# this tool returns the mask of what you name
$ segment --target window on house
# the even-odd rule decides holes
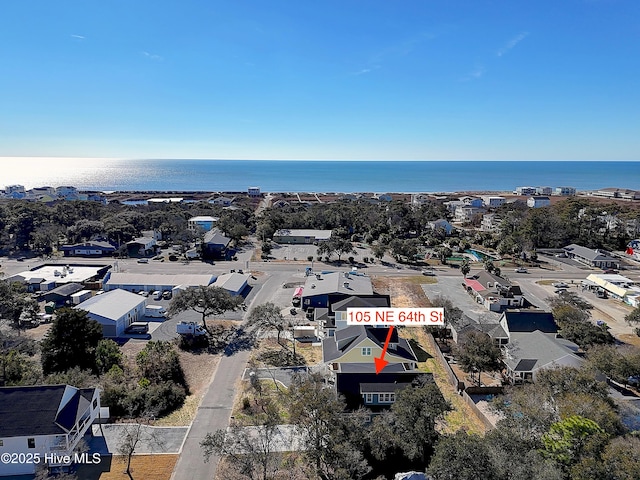
[[[28,448],[35,448],[35,438],[28,438],[27,440],[28,444]]]
[[[362,347],[362,356],[371,356],[372,353],[371,348],[372,347]]]
[[[365,403],[367,403],[369,404],[373,402],[373,394],[369,393],[368,392],[365,396]]]
[[[91,408],[95,409],[97,408],[98,401],[97,400],[97,399],[94,399],[93,401],[93,405],[92,403],[93,407]]]
[[[0,439],[0,447],[1,447],[5,446],[3,444],[3,440]]]

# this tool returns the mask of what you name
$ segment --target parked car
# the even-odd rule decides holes
[[[137,260],[137,263],[147,263],[149,262],[148,258],[141,258]]]
[[[553,283],[552,286],[559,289],[565,289],[569,288],[569,285],[563,282],[555,282],[557,283]]]
[[[556,289],[554,293],[559,294],[566,293],[567,291],[567,289],[565,288],[558,288],[560,289]]]
[[[144,334],[148,333],[148,331],[149,327],[147,322],[133,322],[125,329],[125,333],[132,334]]]
[[[564,253],[560,253],[555,255],[556,258],[567,258],[567,255]]]
[[[630,376],[629,378],[628,376],[627,383],[628,385],[636,387],[640,386],[640,376]]]
[[[172,297],[172,292],[168,290],[162,293],[162,298],[166,300],[170,300]]]
[[[162,298],[162,292],[160,291],[154,291],[153,294],[153,298],[156,300],[161,300]]]
[[[528,270],[526,268],[522,267],[519,267],[515,269],[515,273],[528,273]]]

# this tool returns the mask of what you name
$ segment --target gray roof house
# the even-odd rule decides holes
[[[521,308],[524,304],[524,297],[519,285],[512,283],[505,279],[488,273],[484,271],[479,271],[471,277],[466,277],[463,282],[468,293],[474,297],[477,303],[484,305],[489,310],[495,312],[500,312],[509,308]]]
[[[329,308],[317,308],[314,312],[314,318],[318,323],[318,330],[325,336],[333,336],[336,329],[347,328],[347,308],[382,308],[391,306],[389,295],[372,294],[374,295],[364,295],[352,296],[342,299],[330,304]]]
[[[121,289],[115,289],[100,295],[96,295],[73,308],[86,311],[89,318],[98,322],[103,326],[103,337],[117,337],[123,334],[125,329],[132,323],[143,319],[145,315],[146,298]]]
[[[56,454],[58,461],[48,462],[50,466],[68,466],[64,462],[63,457],[70,454],[73,459],[73,451],[100,413],[100,397],[98,388],[79,389],[68,385],[39,385],[35,386],[0,387],[0,453],[5,454],[32,454],[44,459],[46,455]],[[26,475],[35,473],[36,462],[2,462],[0,476]]]
[[[594,250],[576,244],[572,244],[562,248],[568,257],[586,265],[598,268],[617,268],[618,264],[617,260],[609,255],[609,253],[598,249]]]
[[[509,382],[513,384],[528,382],[535,382],[537,373],[541,370],[563,366],[568,366],[578,368],[584,364],[584,359],[577,355],[579,348],[576,344],[565,339],[557,338],[552,334],[546,334],[538,330],[532,332],[510,333],[510,342],[502,347],[503,355],[503,362],[506,368],[506,375]]]
[[[205,234],[202,245],[202,256],[206,259],[217,259],[224,258],[227,253],[227,249],[231,241],[231,238],[224,236],[218,228],[207,231]]]
[[[361,275],[355,275],[348,272],[333,272],[326,274],[317,274],[308,276],[304,288],[302,296],[302,306],[305,310],[311,307],[318,308],[327,308],[332,304],[351,296],[366,295],[373,295],[374,293],[370,277]]]
[[[395,393],[399,389],[398,384],[406,385],[422,374],[417,368],[417,358],[408,341],[398,335],[397,329],[393,329],[385,359],[390,363],[377,375],[373,358],[380,357],[389,329],[385,327],[378,328],[356,325],[337,330],[333,337],[327,337],[322,341],[323,359],[335,381],[337,391],[344,396],[348,406],[353,409],[363,404],[369,407],[379,407],[388,406],[395,401]]]

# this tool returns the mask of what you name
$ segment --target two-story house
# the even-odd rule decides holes
[[[519,308],[524,306],[524,297],[519,285],[513,284],[504,278],[496,276],[484,271],[480,271],[473,276],[464,279],[464,286],[468,293],[475,299],[477,303],[484,305],[489,310],[495,312],[500,312],[508,308]]]
[[[422,374],[417,368],[417,358],[408,341],[398,335],[397,329],[393,330],[385,358],[390,363],[377,375],[374,358],[380,357],[388,332],[388,327],[368,327],[356,325],[337,330],[334,336],[322,340],[323,360],[334,380],[338,393],[344,395],[347,405],[351,408],[356,408],[360,405],[371,407],[389,405],[395,401],[395,393],[409,384],[414,379]]]
[[[67,385],[40,385],[36,386],[0,387],[0,454],[23,454],[33,459],[39,458],[40,463],[49,463],[49,467],[69,466],[61,461],[65,455],[73,456],[73,452],[100,412],[100,401],[99,390],[95,388],[80,389]],[[21,475],[34,474],[37,462],[22,461],[14,463],[5,461],[0,464],[0,476]],[[58,461],[45,462],[53,457],[53,453]]]

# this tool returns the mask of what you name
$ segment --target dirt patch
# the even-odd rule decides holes
[[[626,344],[635,345],[633,346],[640,347],[640,338],[638,335],[632,334],[622,334],[618,336],[618,339]]]
[[[310,343],[304,343],[296,342],[296,353],[301,356],[305,359],[306,365],[311,366],[316,365],[322,362],[322,346],[314,346]]]
[[[401,277],[373,277],[372,282],[375,291],[381,294],[390,294],[392,307],[429,307],[431,305],[421,286],[423,284],[435,283],[437,281],[432,277],[427,277],[421,276]]]

